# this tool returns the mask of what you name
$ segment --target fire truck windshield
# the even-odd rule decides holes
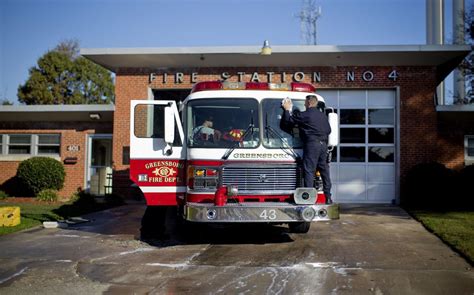
[[[263,145],[268,148],[302,148],[302,142],[300,138],[298,128],[295,126],[285,126],[282,121],[283,110],[281,106],[282,99],[280,98],[276,99],[271,98],[262,100],[263,120],[264,131],[263,134]],[[292,99],[293,105],[293,111],[305,111],[304,100],[300,100]]]
[[[257,99],[247,98],[214,98],[210,99],[198,99],[189,101],[186,112],[187,120],[187,138],[189,147],[222,148],[231,148],[235,147],[242,148],[254,148],[258,146],[260,142],[259,134],[258,103]]]

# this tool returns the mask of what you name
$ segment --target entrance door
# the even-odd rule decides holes
[[[112,181],[112,135],[108,134],[96,134],[88,136],[88,153],[87,188],[92,195],[103,195],[111,193]]]

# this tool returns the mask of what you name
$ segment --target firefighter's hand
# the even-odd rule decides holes
[[[285,99],[282,104],[282,106],[285,110],[290,111],[292,110],[292,103],[291,99]]]

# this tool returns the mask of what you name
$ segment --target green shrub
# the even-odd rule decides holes
[[[84,191],[80,191],[82,192],[78,192],[76,197],[72,201],[73,204],[78,205],[84,207],[92,207],[96,205],[98,203],[97,202],[94,196]]]
[[[83,191],[79,191],[81,192],[74,193],[68,203],[52,211],[55,212],[54,213],[64,217],[68,217],[81,216],[81,215],[105,209],[106,207],[102,204],[97,203],[94,196],[90,194]]]
[[[73,203],[79,199],[80,197],[80,192],[76,192],[72,194],[67,202],[69,203]]]
[[[459,196],[461,204],[460,205],[465,208],[474,209],[474,196],[472,183],[474,180],[474,165],[464,167],[459,174]]]
[[[46,189],[39,192],[36,197],[37,200],[47,202],[54,202],[58,200],[57,190],[47,189]]]
[[[65,171],[62,163],[52,158],[46,157],[35,157],[22,161],[19,166],[17,172],[18,177],[32,192],[36,194],[45,189],[59,190],[63,187],[65,178]]]
[[[452,170],[437,162],[430,162],[416,165],[409,170],[405,179],[405,184],[403,192],[403,204],[413,207],[420,208],[441,208],[445,207],[451,203],[456,199],[456,173]]]
[[[9,196],[7,193],[1,190],[0,191],[0,200],[2,200],[8,198]]]

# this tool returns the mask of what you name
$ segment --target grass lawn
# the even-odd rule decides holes
[[[460,252],[465,258],[469,260],[471,264],[474,264],[474,211],[460,211],[438,212],[419,210],[410,210],[410,213],[428,229],[439,237],[445,242]]]
[[[59,220],[63,218],[53,212],[53,210],[58,208],[62,205],[44,204],[18,203],[12,202],[4,202],[0,201],[0,206],[20,206],[21,222],[19,225],[11,227],[0,227],[0,236],[14,232],[41,225],[43,221],[50,221]]]
[[[89,213],[102,210],[121,205],[123,204],[123,200],[119,197],[111,197],[103,203],[97,203],[93,197],[89,195],[85,195],[73,202],[61,203],[48,203],[37,201],[32,199],[25,202],[25,199],[17,198],[9,198],[6,200],[0,200],[0,206],[20,206],[21,222],[19,225],[12,227],[6,227],[0,226],[0,236],[41,225],[43,221],[54,221],[63,220],[71,217],[80,216]]]

